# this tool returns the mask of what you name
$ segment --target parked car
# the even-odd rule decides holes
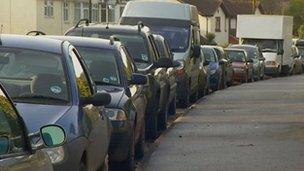
[[[159,135],[159,131],[161,131],[167,128],[167,115],[169,103],[167,102],[169,86],[167,79],[167,68],[173,67],[173,63],[170,59],[164,58],[160,58],[159,54],[157,50],[155,40],[149,28],[139,24],[138,26],[125,26],[113,25],[91,24],[90,26],[87,20],[85,26],[80,26],[78,24],[67,32],[66,35],[74,36],[93,37],[104,38],[109,39],[112,35],[113,38],[122,42],[128,50],[131,56],[134,61],[139,73],[143,74],[148,76],[149,88],[148,86],[147,94],[148,102],[146,116],[146,135],[149,140],[154,140]]]
[[[200,57],[200,26],[197,7],[189,4],[181,3],[153,1],[129,1],[126,5],[120,19],[119,24],[124,25],[135,25],[140,21],[150,28],[153,33],[162,35],[168,41],[172,51],[174,54],[173,58],[181,63],[181,66],[177,68],[177,99],[180,107],[187,108],[190,104],[190,102],[194,102],[198,99],[199,82],[199,63],[197,59]],[[157,10],[159,9],[166,9],[164,10]]]
[[[290,72],[291,75],[300,74],[302,74],[303,71],[302,66],[303,65],[302,62],[301,57],[299,51],[299,50],[296,46],[292,46],[292,59],[293,59]]]
[[[222,69],[222,80],[223,80],[221,85],[221,89],[223,89],[227,87],[225,86],[230,86],[232,85],[234,81],[233,77],[234,73],[232,65],[232,63],[227,56],[227,55],[223,48],[219,46],[213,46],[214,49],[218,57],[218,59],[223,61],[224,63],[225,64],[221,65]]]
[[[209,61],[207,61],[205,56],[204,55],[202,48],[202,45],[201,47],[201,51],[199,61],[200,64],[198,65],[200,66],[199,69],[200,70],[199,77],[199,97],[203,97],[205,95],[209,94],[210,88],[210,76]]]
[[[301,62],[302,66],[302,72],[304,72],[304,41],[303,39],[299,39],[294,41],[294,44],[297,48],[299,53],[299,58]]]
[[[170,87],[168,99],[167,101],[169,102],[169,107],[168,114],[173,115],[177,114],[176,113],[176,108],[177,90],[177,72],[176,68],[172,67],[167,69],[167,79],[169,82]],[[163,36],[154,34],[153,36],[154,36],[157,48],[161,58],[167,58],[173,61],[173,54],[171,50],[170,46],[167,41]]]
[[[232,60],[232,64],[234,71],[234,80],[242,82],[242,83],[253,82],[253,60],[249,58],[246,51],[241,49],[231,48],[224,49],[227,53],[230,60],[231,62]]]
[[[257,81],[261,79],[262,80],[264,79],[265,73],[265,59],[263,56],[263,55],[258,46],[254,45],[248,45],[242,44],[244,45],[233,45],[230,47],[234,48],[241,49],[245,50],[249,58],[253,60],[253,64],[254,80]]]
[[[47,36],[56,39],[68,41],[76,47],[87,65],[93,80],[97,86],[97,90],[101,92],[104,91],[111,95],[111,103],[105,106],[105,115],[111,120],[113,129],[112,132],[109,150],[109,162],[119,162],[123,164],[124,170],[134,170],[134,160],[135,154],[141,158],[144,154],[145,136],[145,113],[147,102],[145,95],[143,85],[147,84],[147,77],[136,73],[137,69],[125,47],[118,41],[92,38],[75,37],[67,36]]]
[[[216,53],[215,49],[211,46],[202,46],[202,50],[207,62],[209,63],[210,77],[210,84],[211,90],[215,91],[220,89],[223,81],[225,81],[222,79],[223,73],[222,75],[223,71],[221,65],[224,65],[224,61],[218,59],[217,53]]]
[[[34,170],[39,171],[52,171],[53,169],[52,163],[47,153],[42,148],[55,148],[64,144],[66,139],[66,134],[62,127],[55,125],[46,125],[41,127],[40,131],[34,134],[29,134],[23,120],[18,112],[9,96],[1,84],[0,87],[0,131],[1,129],[0,138],[0,170],[26,171],[30,171]],[[34,143],[33,140],[36,140],[39,139],[43,141],[43,143]]]
[[[110,140],[110,123],[101,108],[103,105],[107,105],[111,100],[111,96],[107,93],[97,93],[94,83],[91,79],[84,63],[78,52],[69,42],[56,40],[40,37],[13,35],[5,35],[1,34],[0,59],[0,81],[7,90],[21,115],[24,120],[30,134],[38,132],[40,128],[45,125],[55,124],[61,126],[66,132],[67,143],[61,145],[54,148],[44,148],[51,160],[55,170],[96,170],[100,168],[106,169],[107,163],[107,157],[103,155],[107,153],[108,147]]]

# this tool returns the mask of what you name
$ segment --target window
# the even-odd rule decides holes
[[[132,77],[132,75],[134,71],[134,67],[130,61],[131,61],[130,57],[129,59],[126,52],[124,51],[127,51],[123,48],[121,48],[120,51],[121,56],[123,63],[124,67],[124,71],[126,75],[128,81],[130,81]]]
[[[44,3],[44,15],[47,17],[53,17],[53,11],[54,9],[53,4],[53,0],[45,0]]]
[[[107,7],[106,3],[102,3],[101,6],[101,22],[107,22]]]
[[[217,17],[214,19],[216,19],[215,28],[216,33],[217,32],[221,32],[221,17]]]
[[[0,148],[0,156],[2,157],[1,155],[12,154],[16,154],[24,152],[26,149],[25,150],[26,145],[24,137],[23,128],[22,129],[21,124],[19,121],[18,115],[15,110],[11,103],[6,96],[2,90],[0,92],[0,137],[1,143]]]
[[[88,97],[92,96],[92,90],[90,86],[89,79],[88,80],[87,74],[83,69],[83,67],[80,62],[77,56],[77,52],[72,48],[70,48],[69,53],[70,57],[72,60],[75,74],[77,83],[78,90],[81,97]]]
[[[99,12],[100,12],[98,4],[93,4],[92,7],[92,21],[94,22],[98,22],[99,20]]]
[[[75,4],[75,14],[74,14],[75,16],[74,17],[75,21],[79,21],[81,19],[85,18],[89,18],[89,4],[87,3],[78,2],[76,3]]]
[[[69,6],[68,2],[64,2],[63,5],[63,12],[64,16],[62,17],[64,17],[64,21],[68,21],[69,19]]]

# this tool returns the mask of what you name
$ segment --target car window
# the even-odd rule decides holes
[[[130,58],[129,58],[125,48],[123,47],[121,47],[120,52],[124,67],[124,72],[126,75],[128,81],[130,81],[132,77],[132,75],[135,71],[134,65],[132,63]]]
[[[10,101],[6,96],[3,91],[0,90],[0,157],[2,157],[2,155],[11,154],[16,154],[24,152],[26,146],[23,129],[22,125],[15,110]]]
[[[160,56],[160,55],[157,48],[154,37],[151,35],[149,35],[148,38],[150,43],[152,47],[153,53],[156,61],[157,60],[158,60]]]
[[[117,62],[115,56],[115,51],[111,49],[92,48],[88,47],[80,47],[78,46],[77,48],[79,52],[82,56],[86,64],[87,65],[93,80],[96,84],[97,85],[101,85],[105,84],[116,85],[118,86],[122,84],[121,83],[118,67]]]
[[[206,61],[212,62],[216,62],[216,60],[217,62],[216,57],[212,49],[210,48],[203,48],[203,54],[205,57]]]
[[[58,54],[51,53],[34,50],[21,49],[17,48],[0,48],[0,80],[14,101],[19,101],[31,103],[33,102],[38,103],[63,102],[67,102],[69,100],[69,96],[66,76],[63,63],[62,56]]]
[[[82,65],[81,64],[77,56],[77,53],[75,49],[71,47],[69,49],[69,54],[71,59],[73,63],[73,67],[76,78],[78,90],[79,90],[79,95],[82,97],[88,97],[92,96],[92,92],[89,81],[85,72]]]
[[[233,62],[245,62],[245,57],[246,59],[245,53],[241,51],[236,51],[231,50],[227,51],[227,53],[229,57],[229,59]]]

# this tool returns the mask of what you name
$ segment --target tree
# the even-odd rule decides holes
[[[304,1],[302,0],[291,0],[290,3],[289,9],[288,10],[288,14],[294,17],[294,24],[293,28],[294,27],[293,31],[296,36],[298,33],[298,31],[300,27],[304,21],[304,10],[303,5],[304,7]]]
[[[304,39],[304,25],[302,24],[298,29],[298,34],[299,38]]]
[[[208,45],[216,45],[217,43],[215,41],[215,34],[211,33],[208,33],[206,36],[206,42],[204,42]]]

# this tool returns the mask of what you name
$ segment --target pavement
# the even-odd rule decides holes
[[[137,171],[304,171],[304,75],[299,76],[284,77],[235,86],[224,90],[218,91],[201,99],[188,111],[176,118],[168,130],[158,138],[156,142],[148,145],[149,152],[143,160],[138,166]]]

